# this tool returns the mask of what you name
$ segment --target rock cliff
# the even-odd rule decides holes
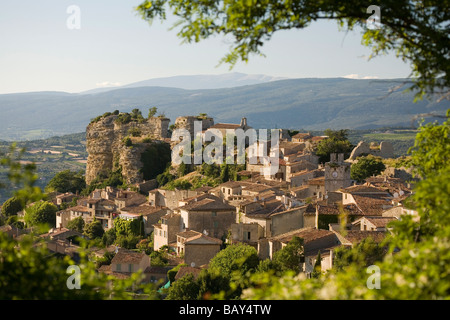
[[[154,117],[137,121],[121,122],[116,119],[120,116],[112,114],[95,120],[87,126],[86,133],[88,157],[86,171],[86,182],[89,186],[93,180],[101,174],[106,175],[110,172],[121,169],[124,180],[129,184],[139,183],[143,181],[141,154],[153,143],[158,142],[168,137],[168,127],[170,119],[162,117]],[[125,141],[129,139],[131,145],[127,145]]]

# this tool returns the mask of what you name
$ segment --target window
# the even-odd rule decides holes
[[[218,228],[218,221],[214,221],[213,226],[214,224],[214,228]]]
[[[166,236],[166,231],[164,231],[164,239]]]
[[[128,268],[129,266],[128,270],[131,274],[132,270],[132,264],[129,264]]]
[[[212,212],[212,216],[215,217],[217,216],[217,212]]]
[[[247,240],[250,240],[251,238],[251,232],[247,232]]]
[[[121,271],[121,264],[117,264],[116,267],[116,271]]]

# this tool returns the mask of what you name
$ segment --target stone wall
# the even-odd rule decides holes
[[[357,146],[353,149],[349,159],[351,160],[355,160],[358,156],[363,155],[367,155],[369,154],[383,158],[393,158],[394,156],[394,149],[391,143],[389,142],[384,141],[380,143],[379,148],[371,148],[371,147],[368,143],[364,141],[360,141]]]

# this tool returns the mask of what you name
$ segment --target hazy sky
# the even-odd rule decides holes
[[[0,5],[0,93],[36,91],[55,91],[78,92],[105,86],[122,85],[152,78],[196,74],[221,74],[230,72],[228,64],[217,67],[219,61],[230,48],[225,39],[217,38],[193,44],[181,44],[181,39],[177,38],[175,30],[168,31],[174,20],[161,24],[158,20],[151,26],[139,17],[134,9],[142,0],[38,0],[1,0]],[[253,56],[248,64],[238,63],[231,72],[235,72],[297,78],[317,77],[394,78],[407,77],[411,68],[393,55],[367,61],[370,50],[361,45],[361,33],[357,31],[347,33],[338,30],[336,22],[321,22],[313,23],[308,29],[285,31],[277,34],[262,48],[266,58]],[[66,24],[71,15],[66,11],[71,4],[80,7],[80,29],[70,30]]]

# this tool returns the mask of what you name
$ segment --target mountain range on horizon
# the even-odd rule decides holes
[[[285,77],[278,77],[261,74],[247,74],[234,72],[232,73],[221,74],[215,75],[211,74],[193,75],[182,75],[167,77],[163,77],[153,78],[124,85],[116,86],[110,86],[103,88],[98,88],[81,92],[79,94],[90,94],[110,91],[118,89],[155,86],[162,87],[169,87],[190,90],[213,89],[229,88],[248,85],[252,85],[275,81],[289,79]]]
[[[274,77],[259,75],[248,75],[236,73],[227,75],[212,75],[182,76],[147,80],[119,87],[96,89],[80,93],[52,92],[33,92],[0,95],[0,140],[29,140],[80,132],[84,132],[91,119],[106,112],[117,110],[128,112],[138,107],[146,117],[149,107],[157,107],[159,112],[165,114],[173,124],[178,116],[195,115],[206,113],[214,118],[215,122],[239,123],[241,117],[247,117],[250,126],[257,128],[277,128],[315,130],[334,129],[367,129],[400,126],[410,127],[420,114],[444,114],[450,107],[450,101],[444,100],[440,102],[424,100],[413,104],[413,93],[400,89],[390,92],[392,88],[402,83],[404,79],[380,79],[360,80],[341,78],[278,79]],[[203,86],[210,86],[202,89],[189,89]],[[172,87],[176,85],[184,86],[184,88]]]

